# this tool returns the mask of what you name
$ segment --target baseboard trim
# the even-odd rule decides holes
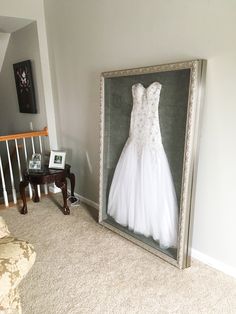
[[[93,201],[86,198],[81,195],[74,193],[76,194],[74,195],[79,197],[81,201],[90,206],[98,210],[99,208],[99,204]]]
[[[82,202],[98,210],[99,208],[99,204],[81,195],[77,193],[75,193],[73,194],[81,200],[81,202]],[[71,192],[68,188],[68,193],[70,194]]]
[[[233,267],[226,264],[211,257],[192,248],[191,250],[191,254],[192,258],[196,259],[203,263],[216,269],[222,272],[235,278],[236,278],[236,268]]]

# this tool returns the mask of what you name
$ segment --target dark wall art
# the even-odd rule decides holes
[[[20,111],[22,113],[37,113],[36,103],[35,98],[35,93],[33,79],[32,73],[31,62],[30,60],[26,60],[18,63],[13,64],[14,73],[16,85],[18,100]]]

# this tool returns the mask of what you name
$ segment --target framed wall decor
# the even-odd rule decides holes
[[[193,209],[197,167],[198,139],[201,105],[203,97],[206,65],[206,60],[192,60],[188,61],[133,69],[105,72],[101,76],[101,134],[99,219],[99,223],[160,257],[181,269],[190,266],[189,252],[191,216]]]
[[[13,64],[14,73],[17,93],[20,112],[23,113],[37,113],[35,94],[33,79],[32,73],[31,62],[30,60],[26,60],[18,63]]]
[[[65,164],[66,152],[64,151],[54,151],[52,150],[50,154],[49,164],[49,168],[58,169],[63,169],[65,168]]]

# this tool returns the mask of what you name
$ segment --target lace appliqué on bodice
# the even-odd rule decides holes
[[[129,141],[135,141],[140,148],[141,149],[145,145],[147,145],[151,148],[157,150],[162,147],[162,142],[160,129],[158,108],[161,88],[161,84],[157,82],[153,82],[148,88],[145,88],[140,82],[132,86],[133,106],[131,116],[131,120],[129,137]]]

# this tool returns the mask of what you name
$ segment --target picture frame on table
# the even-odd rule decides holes
[[[28,168],[30,172],[35,172],[33,171],[37,172],[42,170],[42,157],[40,153],[33,153],[31,159],[32,160],[29,160]]]
[[[40,171],[41,169],[41,160],[31,160],[29,161],[29,165],[28,169],[31,171]]]
[[[101,74],[100,163],[99,223],[175,266],[181,269],[190,266],[191,226],[196,182],[199,140],[199,129],[205,82],[206,60],[199,59],[153,66],[105,72]],[[170,224],[171,219],[168,215],[164,217],[166,204],[170,199],[175,205],[175,219]],[[164,196],[163,191],[157,190],[164,185],[168,197],[162,203],[156,211],[152,205],[147,209],[151,199],[155,199],[156,205]],[[163,244],[158,236],[158,231],[164,240],[171,234],[172,224],[175,231],[175,243],[168,245]],[[135,137],[148,140],[142,153],[142,148],[136,149]],[[163,171],[167,171],[163,175],[170,183],[159,184]],[[159,179],[153,181],[146,177],[145,182],[141,180],[147,175],[143,169],[148,171],[150,179],[154,176]],[[142,233],[143,221],[151,226]],[[157,240],[148,231],[152,232],[157,230]],[[158,216],[158,209],[162,212],[162,216]],[[142,163],[139,162],[140,158],[145,158]],[[140,164],[140,168],[132,170]],[[153,216],[148,216],[149,210]],[[150,141],[150,150],[147,146]],[[135,225],[138,220],[139,226]]]
[[[41,161],[42,159],[42,157],[40,153],[33,153],[32,156],[31,160],[34,161]]]
[[[49,164],[49,168],[56,169],[64,169],[65,167],[66,152],[64,151],[58,151],[52,150],[50,154]]]

